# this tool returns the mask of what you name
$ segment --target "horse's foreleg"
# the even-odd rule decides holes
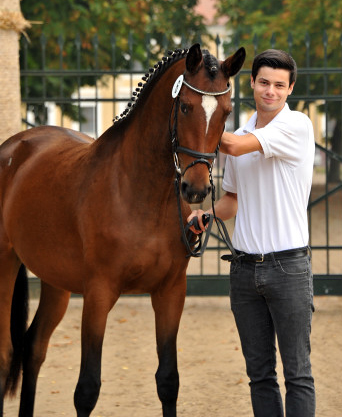
[[[54,330],[63,317],[67,308],[70,296],[69,292],[52,287],[42,281],[40,301],[37,311],[31,325],[26,334],[23,369],[23,376],[19,417],[28,417],[33,416],[34,403],[38,374],[42,364],[45,359],[49,340]]]
[[[179,324],[184,305],[186,288],[185,277],[184,281],[178,286],[152,294],[152,304],[155,312],[156,328],[157,349],[159,361],[159,365],[156,374],[157,389],[159,398],[162,403],[163,413],[163,417],[176,417],[176,405],[179,387],[179,378],[177,366],[177,348],[176,343]]]
[[[102,347],[107,318],[109,312],[118,298],[118,296],[114,296],[111,291],[97,285],[95,291],[88,291],[84,296],[84,302],[82,320],[82,349],[80,373],[74,396],[74,402],[78,417],[88,417],[94,408],[96,404],[99,394],[101,385],[101,367]]]

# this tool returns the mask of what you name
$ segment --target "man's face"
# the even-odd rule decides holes
[[[294,82],[289,86],[289,78],[290,74],[288,70],[282,69],[274,69],[270,67],[264,66],[259,69],[255,81],[251,77],[251,86],[254,91],[254,98],[256,103],[257,111],[269,112],[273,112],[274,116],[283,108],[288,96],[292,93]]]

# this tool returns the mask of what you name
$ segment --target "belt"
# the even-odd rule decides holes
[[[251,254],[236,250],[236,252],[239,256],[240,261],[245,262],[260,262],[278,260],[289,258],[294,258],[303,257],[308,254],[308,247],[304,247],[300,248],[281,251],[264,254]]]

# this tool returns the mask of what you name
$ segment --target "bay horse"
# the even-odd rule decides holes
[[[150,294],[155,316],[157,352],[159,361],[156,376],[157,389],[164,417],[175,417],[179,383],[177,364],[176,340],[186,292],[187,252],[181,238],[174,181],[176,170],[181,179],[181,222],[183,227],[190,212],[189,204],[201,202],[210,191],[209,174],[227,117],[232,109],[229,79],[239,71],[245,59],[245,51],[242,47],[224,61],[219,61],[196,43],[188,50],[173,50],[150,70],[138,87],[133,102],[97,140],[67,128],[45,126],[33,128],[14,135],[0,146],[0,415],[3,416],[3,399],[6,394],[14,395],[22,369],[22,383],[19,417],[33,416],[37,377],[45,357],[50,337],[66,311],[71,293],[83,294],[80,373],[74,396],[74,403],[78,417],[89,416],[97,403],[101,384],[101,354],[107,316],[121,294]],[[26,329],[27,309],[27,281],[25,266],[41,280],[40,302],[32,322]]]

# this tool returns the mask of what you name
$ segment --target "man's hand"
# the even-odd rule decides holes
[[[194,224],[190,227],[190,229],[193,233],[198,234],[199,234],[205,231],[206,230],[206,226],[203,223],[203,215],[206,214],[203,210],[199,209],[198,210],[194,210],[189,216],[187,219],[187,221],[188,223],[194,219],[196,217],[197,217],[199,229],[196,228]]]

